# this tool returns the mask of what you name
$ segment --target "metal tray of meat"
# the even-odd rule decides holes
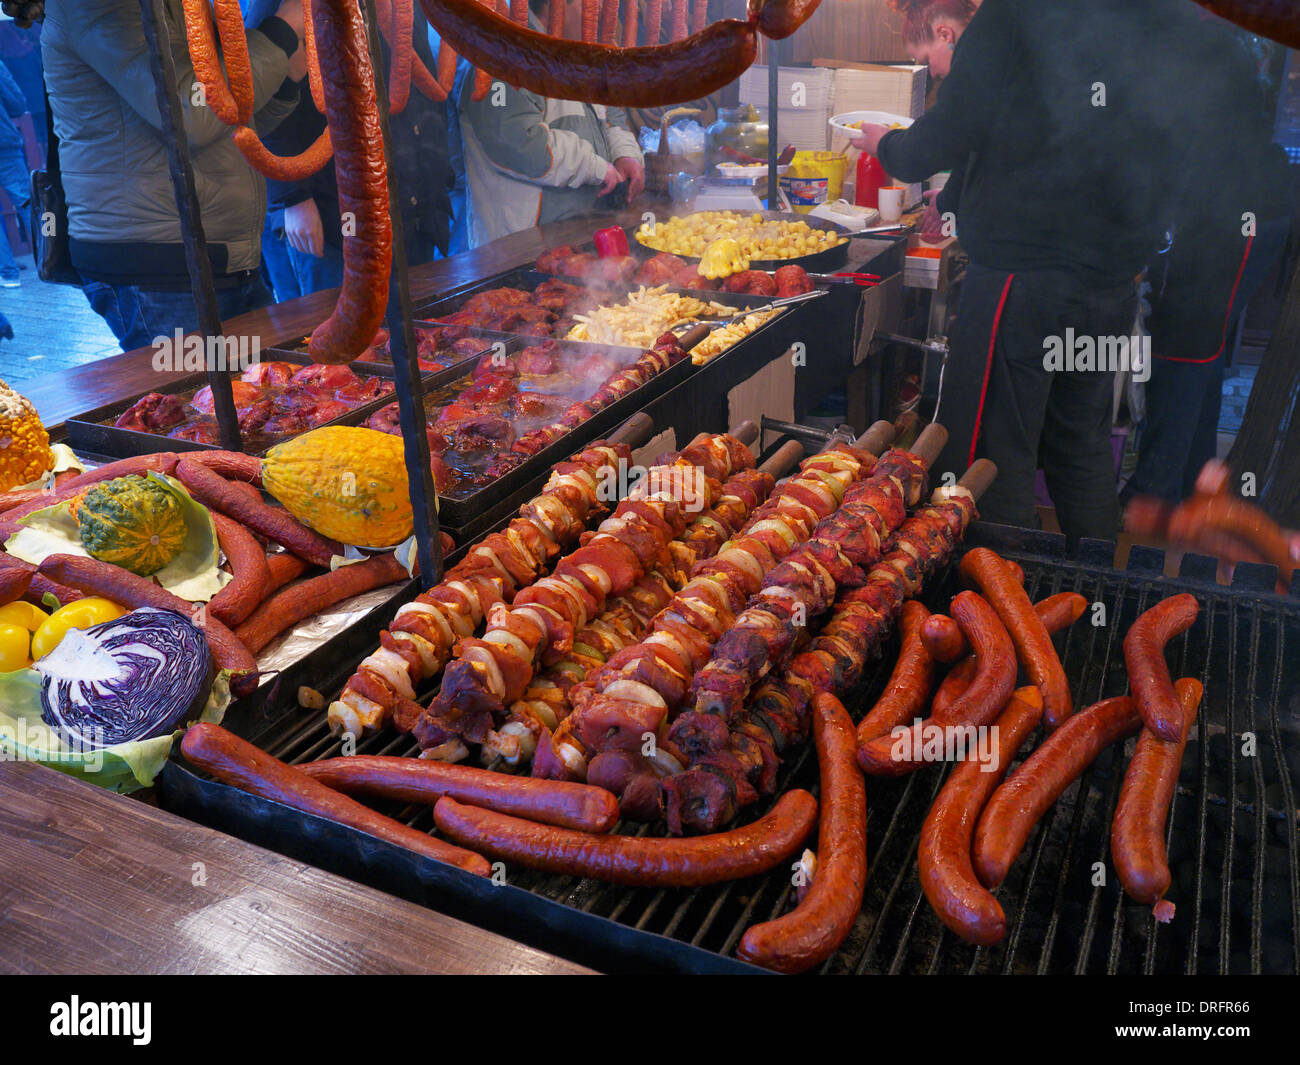
[[[848,260],[849,242],[847,241],[820,252],[791,258],[770,260],[756,259],[750,261],[749,269],[773,271],[783,266],[799,265],[809,272],[823,273],[833,271],[845,265]],[[756,212],[738,212],[747,215],[759,214],[766,220],[790,222],[804,222],[811,228],[830,231],[847,238],[853,236],[853,231],[837,223],[792,212],[760,211]],[[648,255],[658,254],[658,250],[643,244],[636,235],[636,226],[629,230],[630,244]],[[679,255],[686,263],[699,262],[699,257]]]
[[[557,277],[525,266],[495,275],[458,291],[421,305],[416,310],[416,316],[424,325],[445,318],[461,310],[473,298],[498,289],[516,289],[531,295],[543,283],[561,282],[583,293],[580,297],[575,293],[575,307],[584,308],[622,299],[633,286],[626,282],[617,282],[588,285],[570,278]],[[529,333],[525,328],[511,327],[501,330],[521,335],[553,336],[561,340],[568,327],[566,323],[548,322],[548,331]],[[566,318],[572,316],[551,308],[557,317]],[[556,325],[560,326],[557,336]]]
[[[449,328],[439,323],[419,321],[417,316],[414,326],[422,373],[426,374],[442,371],[456,363],[490,350],[491,340],[485,340],[484,345],[476,349],[469,345],[458,345],[452,350],[444,350],[438,341],[438,333]],[[378,373],[391,377],[394,371],[387,346],[387,330],[382,330],[384,337],[381,345],[372,346],[360,358],[349,364],[359,373]],[[274,346],[269,353],[273,358],[306,359],[308,336],[286,339]],[[469,330],[470,336],[474,335],[479,331]]]
[[[1134,547],[1126,570],[1112,569],[1114,544],[1084,541],[1077,557],[1068,559],[1060,536],[976,523],[965,546],[987,545],[1023,565],[1031,599],[1072,590],[1108,607],[1105,625],[1089,625],[1086,617],[1057,639],[1076,703],[1121,693],[1127,685],[1120,640],[1138,614],[1169,594],[1191,591],[1203,605],[1197,626],[1168,647],[1174,675],[1196,675],[1205,686],[1204,702],[1187,748],[1170,818],[1169,852],[1177,914],[1168,926],[1152,921],[1149,908],[1128,901],[1115,877],[1096,884],[1095,863],[1109,864],[1109,823],[1133,740],[1107,750],[1044,817],[999,894],[1008,916],[1009,935],[993,949],[966,945],[940,924],[921,894],[915,860],[920,828],[945,774],[939,765],[896,780],[875,779],[868,791],[868,872],[864,908],[844,944],[819,970],[824,973],[1295,973],[1300,970],[1300,857],[1295,826],[1300,786],[1300,719],[1293,698],[1300,685],[1300,601],[1272,594],[1277,572],[1269,566],[1238,566],[1231,587],[1214,583],[1215,560],[1185,554],[1177,578],[1165,577],[1163,552]],[[174,758],[159,779],[159,798],[167,808],[246,839],[588,965],[609,971],[754,972],[733,955],[745,927],[783,912],[793,891],[786,869],[743,881],[692,890],[627,889],[590,880],[511,869],[500,887],[351,830],[216,783]],[[291,711],[273,719],[233,725],[252,741],[289,763],[315,760],[339,753],[320,712]],[[897,654],[896,636],[845,703],[856,719],[879,697]],[[784,766],[781,788],[816,786],[816,758],[807,746]],[[357,753],[412,753],[414,742],[388,731],[362,741]],[[924,595],[932,606],[942,605],[961,586],[951,565]],[[419,829],[432,827],[428,809],[389,804],[382,809]],[[1237,757],[1243,731],[1257,739],[1255,758]],[[326,674],[336,686],[350,674],[335,663]]]
[[[123,458],[166,451],[182,451],[220,448],[220,443],[171,438],[166,435],[118,427],[112,423],[144,397],[137,396],[98,407],[66,421],[66,442],[76,450],[117,458]],[[390,401],[391,392],[377,398],[362,400],[346,411],[311,428],[333,425],[354,425],[363,423],[372,413]],[[161,383],[155,391],[165,395],[192,393],[208,384],[202,372]],[[303,429],[274,436],[249,436],[242,449],[251,454],[264,454],[269,447],[307,431]],[[304,367],[312,365],[303,354],[273,349],[275,358],[261,360],[258,365],[265,365],[273,361],[292,362]],[[392,367],[372,366],[369,372],[357,372],[358,377],[392,379]]]
[[[792,343],[808,334],[808,305],[802,304],[787,308],[701,367],[685,359],[597,414],[494,482],[468,495],[440,494],[440,518],[449,525],[470,534],[480,531],[497,518],[512,509],[540,485],[551,466],[630,415],[661,398],[700,371],[708,369],[709,387],[717,391],[720,402],[730,388],[760,367],[754,364],[766,360],[749,358],[749,354],[760,351],[774,358],[789,348]],[[556,341],[565,350],[594,352],[621,352],[634,359],[641,349],[579,341]],[[763,297],[717,292],[717,302],[741,309],[765,304]],[[516,337],[524,345],[536,344],[548,338]]]
[[[626,395],[595,412],[592,416],[503,474],[480,487],[439,492],[439,516],[441,522],[466,534],[484,526],[519,505],[532,487],[547,476],[552,467],[591,441],[600,437],[697,370],[688,359],[684,359]],[[557,421],[571,403],[581,402],[598,390],[605,379],[618,367],[629,365],[642,355],[642,349],[551,340],[547,338],[501,336],[509,354],[517,354],[527,348],[550,343],[583,362],[603,354],[623,361],[616,362],[597,379],[593,378],[581,398],[567,398],[547,424]],[[458,371],[454,384],[472,375],[474,366],[465,366]],[[436,389],[426,389],[426,398],[437,399]]]

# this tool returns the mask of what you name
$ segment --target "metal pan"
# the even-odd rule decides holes
[[[168,451],[211,450],[220,448],[220,444],[173,439],[165,435],[120,428],[111,423],[139,400],[141,395],[98,407],[66,421],[66,443],[76,451],[118,458],[125,458]],[[360,424],[378,409],[392,401],[391,394],[358,405],[334,419],[313,427]],[[205,373],[196,373],[162,383],[155,391],[166,394],[176,394],[198,389],[208,382]],[[274,356],[262,361],[286,361],[308,366],[311,362],[303,353],[269,348],[263,353]],[[365,365],[354,364],[359,376],[378,376],[392,379],[392,366]],[[262,456],[270,447],[302,434],[287,434],[257,451],[250,451],[245,442],[244,451]]]
[[[821,252],[788,259],[769,260],[755,259],[750,262],[750,269],[772,271],[784,266],[797,265],[812,273],[830,273],[847,264],[849,243],[845,242]],[[806,223],[811,228],[830,231],[847,238],[853,235],[853,231],[837,223],[792,212],[760,211],[744,213],[761,215],[764,219]],[[638,239],[634,230],[631,234],[634,244],[650,255],[658,254],[657,249],[650,248]],[[688,262],[699,262],[698,257],[678,256]]]

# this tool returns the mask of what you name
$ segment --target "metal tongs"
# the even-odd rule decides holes
[[[742,310],[731,317],[700,323],[714,329],[729,325],[746,317],[818,298],[827,295],[827,290],[821,289],[815,289],[811,291],[792,296],[778,298],[767,304]]]

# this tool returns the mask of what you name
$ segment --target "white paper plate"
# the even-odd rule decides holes
[[[715,167],[721,177],[729,179],[750,178],[762,178],[767,176],[768,168],[766,164],[747,165],[743,164],[718,163]],[[778,166],[777,170],[778,176],[783,175],[789,168],[789,164]]]
[[[830,127],[843,134],[850,137],[856,136],[859,132],[857,124],[863,122],[891,126],[896,125],[906,128],[911,126],[915,120],[905,116],[879,111],[861,110],[848,112],[832,116],[829,120]]]

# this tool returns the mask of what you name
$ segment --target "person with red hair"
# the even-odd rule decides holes
[[[979,8],[979,0],[891,0],[891,8],[903,15],[902,34],[916,65],[928,65],[931,76],[939,80],[948,76],[952,57],[959,39]]]

